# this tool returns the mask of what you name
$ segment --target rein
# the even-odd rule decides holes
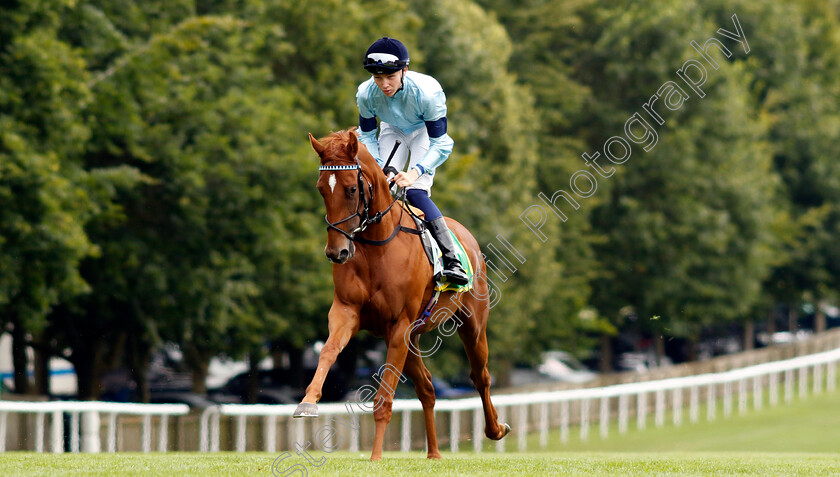
[[[382,246],[393,240],[400,231],[420,235],[423,231],[404,226],[400,223],[405,209],[401,210],[400,217],[394,230],[386,240],[372,240],[354,236],[358,233],[364,232],[368,226],[381,222],[382,217],[387,214],[404,193],[404,189],[398,194],[387,208],[370,215],[370,209],[373,198],[373,185],[363,172],[357,156],[356,163],[352,165],[319,166],[319,171],[336,171],[357,170],[357,180],[359,188],[359,199],[355,212],[347,217],[335,222],[330,222],[325,214],[325,219],[328,229],[333,229],[339,232],[352,241],[373,246]],[[361,217],[361,222],[354,230],[349,233],[337,226],[357,216]],[[367,185],[368,195],[365,194],[365,182]]]

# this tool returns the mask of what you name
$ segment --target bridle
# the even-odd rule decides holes
[[[399,223],[390,237],[383,241],[374,241],[354,236],[366,230],[368,226],[379,223],[384,215],[388,213],[399,198],[399,193],[387,208],[371,215],[370,210],[373,199],[373,184],[364,173],[356,156],[354,165],[321,165],[318,171],[341,171],[356,170],[359,194],[359,198],[355,212],[347,217],[335,222],[330,222],[325,213],[325,219],[328,229],[336,230],[352,241],[375,245],[383,245],[393,239],[400,230],[407,229]],[[360,223],[354,230],[347,232],[337,226],[352,219],[360,216]],[[367,195],[365,191],[365,185],[367,185]]]

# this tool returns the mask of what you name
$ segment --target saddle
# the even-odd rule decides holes
[[[424,219],[425,215],[424,211],[418,208],[411,205],[405,201],[400,202],[404,209],[412,215],[415,219],[419,218]]]

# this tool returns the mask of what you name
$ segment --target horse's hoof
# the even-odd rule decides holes
[[[294,418],[311,417],[318,417],[318,411],[317,404],[304,402],[301,402],[296,409],[293,415]]]
[[[511,432],[511,427],[508,423],[501,424],[503,423],[498,423],[501,428],[501,433],[495,435],[490,433],[490,429],[486,429],[485,432],[486,435],[489,439],[498,441],[502,439]]]

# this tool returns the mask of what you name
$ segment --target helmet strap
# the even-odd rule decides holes
[[[406,67],[402,67],[404,68],[400,70],[401,74],[401,82],[400,87],[394,94],[398,93],[399,91],[403,90],[404,85],[404,81],[405,71]]]

